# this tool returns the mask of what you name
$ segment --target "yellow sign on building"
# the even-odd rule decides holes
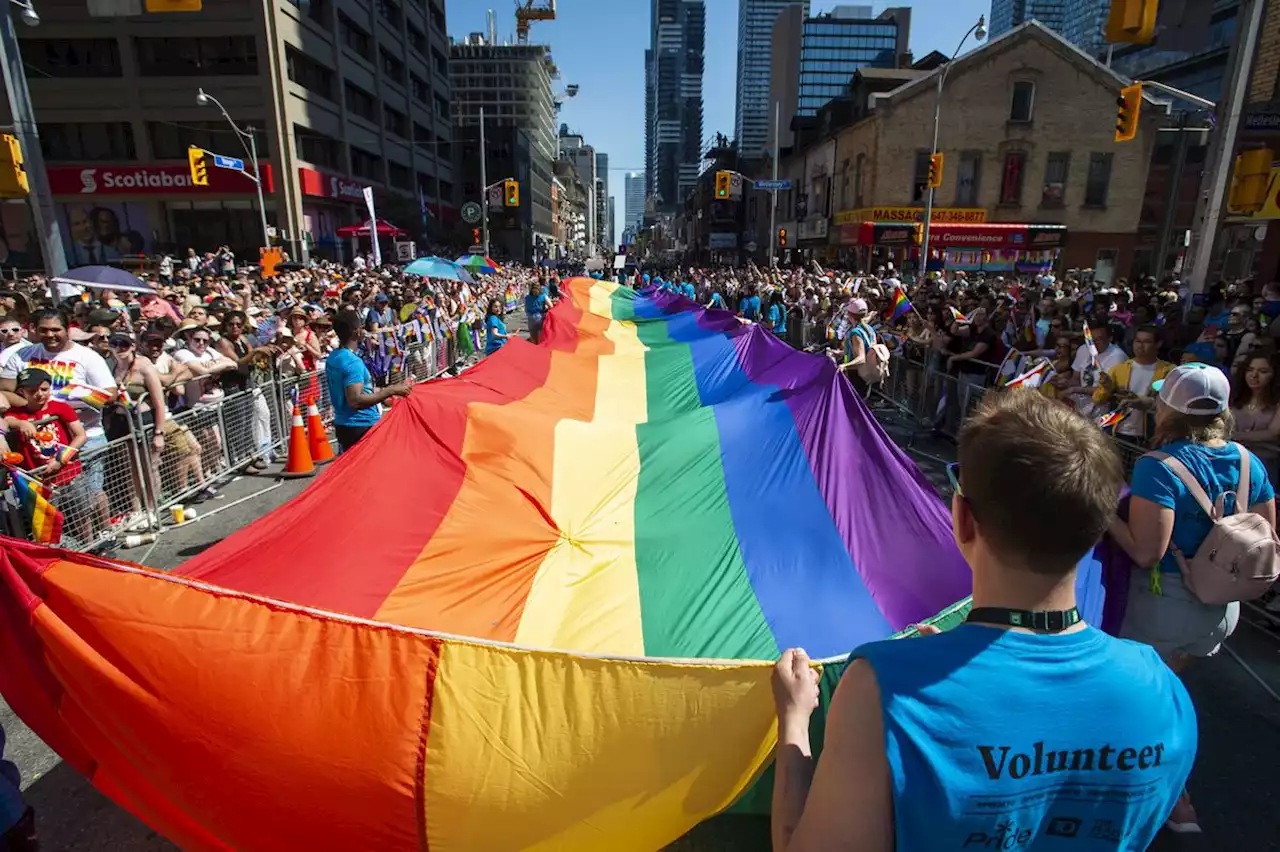
[[[923,207],[867,207],[839,212],[835,215],[835,225],[839,226],[869,222],[891,223],[896,222],[910,223],[923,221]],[[987,222],[987,211],[982,208],[934,208],[931,212],[930,222],[934,223],[947,224],[981,224]]]

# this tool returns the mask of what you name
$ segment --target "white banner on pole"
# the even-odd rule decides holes
[[[380,266],[382,262],[378,236],[377,222],[374,205],[373,187],[363,187],[363,193],[369,215],[370,231],[370,235],[372,250],[373,264],[375,267]]]

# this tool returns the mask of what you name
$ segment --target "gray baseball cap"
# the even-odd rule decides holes
[[[1224,372],[1216,367],[1202,363],[1189,363],[1178,366],[1163,379],[1152,383],[1152,388],[1159,396],[1161,402],[1178,412],[1190,415],[1213,415],[1223,413],[1230,405],[1230,383]]]

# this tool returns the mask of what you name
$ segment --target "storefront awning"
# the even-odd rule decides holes
[[[936,223],[930,228],[929,243],[930,249],[975,249],[1037,251],[1061,248],[1068,230],[1063,225],[1018,223],[950,224]],[[841,239],[842,244],[893,246],[919,246],[919,225],[896,223],[864,222],[857,226],[856,240]],[[842,233],[842,237],[854,235]]]

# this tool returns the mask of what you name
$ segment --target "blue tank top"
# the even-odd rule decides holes
[[[939,636],[868,643],[853,654],[869,661],[878,679],[893,790],[897,850],[948,849],[1083,852],[1146,850],[1172,810],[1192,768],[1197,744],[1196,714],[1185,688],[1150,647],[1111,637],[1092,627],[1070,634],[1036,635],[967,624]]]

